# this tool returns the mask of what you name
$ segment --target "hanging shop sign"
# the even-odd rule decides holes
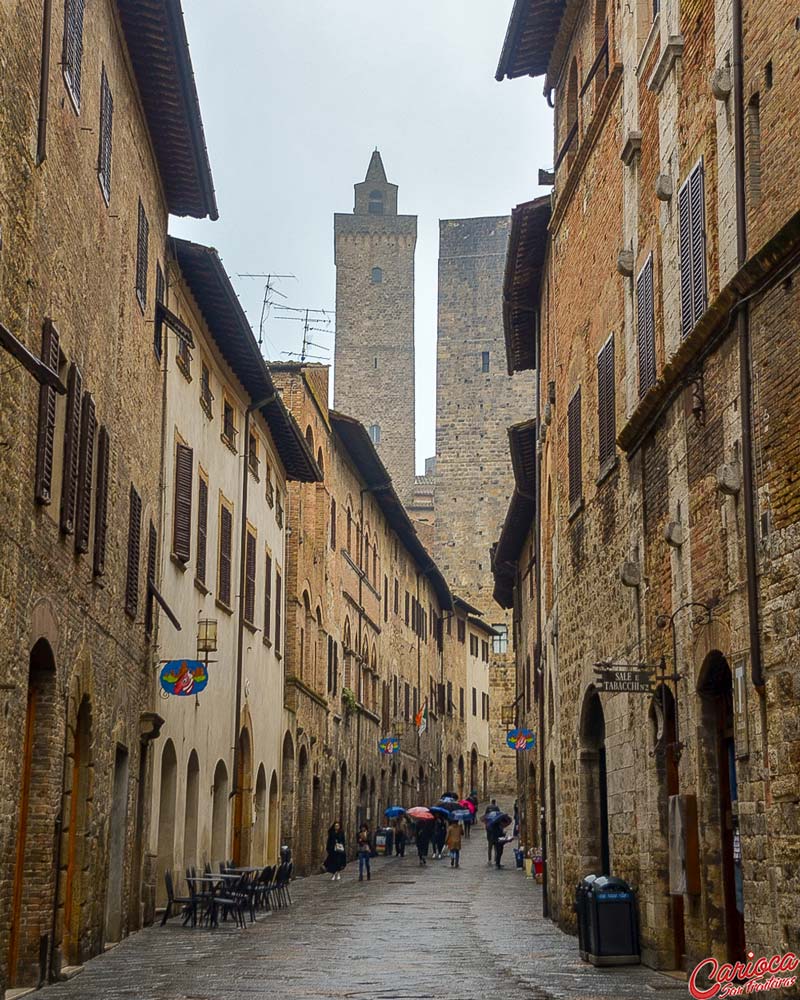
[[[630,693],[653,694],[655,690],[655,668],[644,665],[634,664],[635,665],[605,664],[595,664],[596,681],[595,686],[600,693]]]
[[[507,744],[510,748],[519,752],[524,752],[534,749],[536,742],[536,736],[531,730],[522,728],[515,728],[508,732],[506,740]]]
[[[208,675],[206,665],[200,661],[190,660],[175,660],[167,663],[162,669],[160,675],[161,688],[169,695],[180,696],[188,696],[198,694],[206,688],[208,681]]]
[[[378,747],[380,752],[385,755],[392,755],[398,753],[400,748],[400,742],[398,737],[394,736],[389,736],[383,738],[378,741]]]

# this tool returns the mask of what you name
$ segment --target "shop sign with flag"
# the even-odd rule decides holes
[[[428,720],[428,700],[426,698],[422,706],[415,717],[415,722],[419,736],[421,735],[427,730]]]

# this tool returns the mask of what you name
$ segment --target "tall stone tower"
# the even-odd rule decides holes
[[[414,280],[414,259],[417,230],[417,216],[398,215],[398,186],[388,182],[379,151],[374,150],[364,182],[356,184],[354,214],[334,214],[336,277],[336,327],[334,384],[335,407],[366,425],[401,499],[408,503],[414,490],[415,457]]]
[[[506,747],[501,708],[513,704],[515,685],[511,616],[494,602],[490,550],[500,534],[514,485],[506,428],[528,417],[535,407],[533,373],[511,377],[507,373],[502,310],[503,285],[510,225],[508,216],[440,221],[440,227],[434,557],[454,592],[481,610],[492,625],[506,630],[507,638],[497,637],[493,642],[490,670],[490,783],[494,794],[509,794],[515,789],[516,755]]]

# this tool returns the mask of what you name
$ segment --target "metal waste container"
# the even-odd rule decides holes
[[[394,839],[394,830],[390,827],[377,828],[375,839],[375,850],[376,854],[389,856],[393,853]]]
[[[588,952],[589,931],[588,896],[591,887],[597,878],[593,873],[583,879],[576,888],[574,910],[576,914],[580,956],[583,961],[589,961]]]
[[[583,880],[585,917],[585,942],[586,954],[580,953],[585,960],[596,966],[639,964],[641,960],[637,911],[635,894],[631,886],[622,879],[609,876],[601,876]]]

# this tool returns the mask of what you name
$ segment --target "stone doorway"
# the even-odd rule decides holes
[[[64,951],[68,965],[79,965],[82,961],[81,939],[85,914],[85,874],[89,871],[88,840],[90,825],[90,805],[89,792],[91,785],[90,769],[92,765],[91,756],[92,727],[91,706],[88,697],[83,697],[79,708],[71,742],[72,758],[67,837],[67,867],[65,889],[64,920]]]
[[[270,783],[269,794],[268,835],[268,848],[267,863],[272,865],[277,863],[279,855],[279,835],[280,831],[279,816],[279,795],[277,774],[273,770]]]
[[[190,753],[187,766],[186,795],[184,818],[184,829],[183,862],[184,866],[194,866],[198,865],[197,848],[198,816],[199,804],[199,758],[194,748]]]
[[[157,905],[161,906],[166,904],[165,872],[174,870],[175,817],[177,778],[177,761],[173,740],[167,739],[162,754],[158,820],[156,894]]]
[[[294,746],[290,732],[286,731],[284,738],[282,752],[281,815],[281,828],[282,844],[291,846],[292,840],[294,801],[295,761]]]
[[[256,782],[254,799],[255,807],[255,813],[253,847],[251,861],[260,866],[267,864],[267,789],[265,768],[262,763],[259,767]]]
[[[253,768],[252,743],[248,727],[243,727],[239,737],[239,763],[235,801],[232,855],[235,864],[245,866],[250,865],[253,816],[253,780],[252,776]]]
[[[592,685],[586,693],[581,714],[579,762],[580,770],[579,833],[580,877],[590,874],[607,875],[611,873],[610,858],[605,731],[604,713],[598,692]]]
[[[129,753],[125,747],[117,746],[115,757],[112,808],[110,822],[105,928],[105,942],[120,942],[123,931],[123,882],[128,810]]]
[[[227,819],[229,782],[227,769],[224,761],[220,759],[217,763],[214,773],[212,797],[211,863],[215,870],[219,862],[228,860],[227,851]]]

